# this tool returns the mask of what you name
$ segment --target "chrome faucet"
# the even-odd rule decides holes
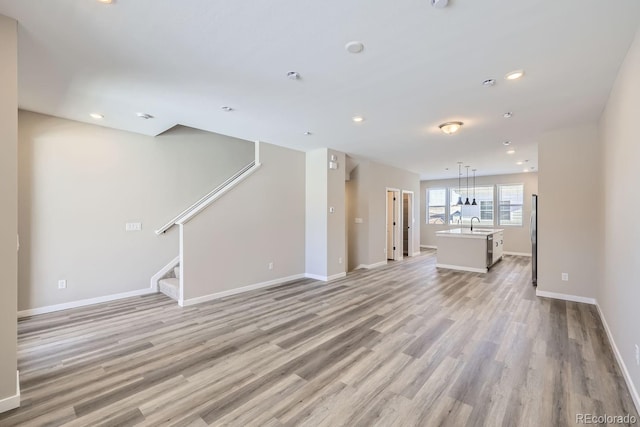
[[[474,219],[478,220],[479,224],[480,223],[480,219],[479,218],[474,216],[474,217],[471,218],[471,231],[473,231],[473,221]]]

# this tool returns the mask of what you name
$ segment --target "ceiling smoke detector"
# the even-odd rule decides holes
[[[513,115],[513,113],[511,112],[505,112],[503,115],[504,118],[511,118]]]
[[[300,75],[299,73],[294,71],[291,71],[287,73],[287,77],[292,80],[296,80],[300,79]]]
[[[448,4],[448,0],[431,0],[431,4],[433,7],[441,9],[441,8],[445,8]]]
[[[350,41],[352,42],[348,42],[345,46],[345,48],[349,53],[358,54],[356,53],[361,53],[363,51],[364,47],[363,43],[359,41]]]
[[[228,106],[222,106],[221,109],[226,112],[230,112],[233,111],[233,108]]]
[[[495,85],[496,84],[496,80],[494,79],[487,79],[482,82],[482,84],[486,87],[491,87]]]
[[[155,118],[151,115],[146,113],[144,113],[138,112],[140,113],[136,113],[136,116],[140,118],[145,119],[145,120]]]

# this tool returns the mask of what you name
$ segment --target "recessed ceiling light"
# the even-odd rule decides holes
[[[511,112],[505,112],[503,115],[504,118],[511,118],[513,115],[513,113]]]
[[[352,42],[348,42],[345,46],[345,48],[349,53],[358,54],[356,53],[361,53],[363,51],[364,47],[363,43],[359,41],[350,41]]]
[[[431,0],[431,5],[436,8],[445,8],[448,4],[448,0]]]
[[[309,136],[312,135],[312,132],[308,131],[305,131],[304,134],[305,135]]]
[[[523,162],[522,161],[518,161],[517,163],[516,161],[516,165],[523,165]]]
[[[233,111],[233,108],[228,106],[222,106],[221,109],[226,112],[230,112]]]
[[[486,87],[490,87],[495,85],[496,84],[496,80],[494,79],[487,79],[482,82],[482,84]]]
[[[457,132],[460,130],[464,123],[459,121],[454,121],[452,122],[447,122],[440,125],[439,126],[440,129],[446,134],[452,134]]]
[[[506,152],[506,153],[512,155],[510,154],[514,154],[516,151],[513,149],[511,149]]]
[[[360,116],[354,116],[353,118],[352,116],[352,121],[356,123],[360,123],[364,121],[364,117]]]
[[[145,120],[155,118],[151,115],[146,113],[139,112],[135,114],[137,115],[136,116],[140,118],[145,119]]]
[[[105,4],[111,4],[112,2],[112,0],[98,0],[98,2]]]
[[[292,80],[297,80],[300,78],[300,74],[299,73],[294,71],[291,71],[287,73],[287,77]]]
[[[524,76],[524,71],[522,70],[515,70],[517,71],[513,71],[505,75],[505,79],[510,80],[515,80],[520,78]]]
[[[525,173],[529,172],[529,170],[527,169],[523,169],[524,174]]]
[[[503,145],[508,146],[512,143],[509,141],[505,141],[504,140]]]
[[[102,119],[105,117],[101,114],[97,113],[92,113],[88,114],[94,119]]]

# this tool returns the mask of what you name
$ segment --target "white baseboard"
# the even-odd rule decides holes
[[[358,265],[355,269],[371,269],[387,265],[387,260],[379,262],[373,264],[365,265],[367,264],[362,264]]]
[[[486,268],[480,268],[468,267],[452,265],[444,264],[436,264],[436,267],[441,268],[451,269],[461,271],[471,272],[482,273],[487,273],[488,269]]]
[[[304,277],[327,282],[344,277],[346,276],[346,272],[342,272],[334,275],[328,276],[317,275],[315,274],[305,273]]]
[[[437,246],[433,245],[420,245],[420,248],[433,249],[437,249]]]
[[[520,256],[530,257],[533,255],[530,253],[517,252],[503,251],[504,256],[505,255]]]
[[[24,310],[18,312],[18,318],[21,318],[36,315],[59,311],[91,305],[127,298],[132,297],[150,294],[157,293],[157,290],[152,288],[146,288],[138,290],[122,293],[87,299],[54,305]]]
[[[595,299],[586,297],[565,294],[543,291],[536,288],[536,296],[562,300],[574,302],[585,303],[595,305],[597,304]]]
[[[415,252],[410,256],[417,256],[421,254],[421,252],[419,251]]]
[[[626,383],[629,389],[637,411],[640,413],[640,396],[632,380],[628,370],[614,339],[605,317],[598,303],[596,301],[596,306],[604,327],[615,356]]]
[[[221,292],[184,300],[179,300],[178,302],[180,306],[184,307],[206,302],[254,290],[276,285],[290,281],[305,278],[306,274],[298,274],[290,276],[272,280],[254,284]]]
[[[14,395],[0,400],[0,413],[1,413],[20,407],[20,390],[19,371],[17,371],[16,376],[16,394]]]

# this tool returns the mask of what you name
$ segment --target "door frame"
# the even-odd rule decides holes
[[[414,208],[414,191],[402,190],[401,194],[402,198],[402,210],[401,216],[402,226],[402,230],[404,230],[404,196],[407,195],[409,202],[408,211],[409,209],[408,218],[409,225],[408,238],[408,247],[407,256],[410,257],[414,256],[414,235],[413,228],[415,223]]]
[[[402,212],[401,208],[402,204],[401,190],[397,188],[393,188],[387,187],[385,193],[385,251],[388,252],[387,249],[389,245],[388,238],[387,228],[389,224],[388,211],[389,213],[388,198],[388,193],[392,192],[395,199],[393,210],[395,218],[395,226],[393,226],[392,238],[394,250],[392,256],[386,253],[386,260],[403,260],[403,252],[401,249],[401,238],[402,234],[401,221],[402,218],[400,216]]]

